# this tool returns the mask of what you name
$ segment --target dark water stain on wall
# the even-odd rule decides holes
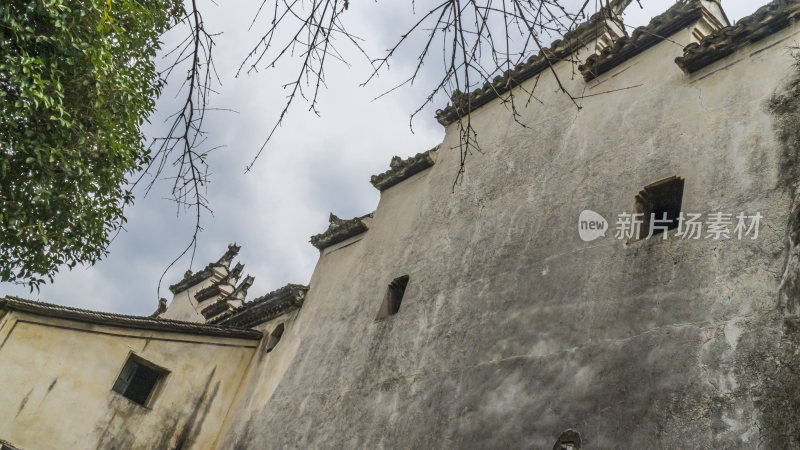
[[[172,413],[168,415],[168,417],[163,420],[163,425],[159,437],[153,440],[153,442],[150,448],[155,450],[168,449],[170,444],[170,442],[175,434],[181,420],[182,412],[177,413]]]
[[[773,119],[773,127],[782,149],[780,157],[780,187],[789,190],[794,194],[794,202],[791,214],[787,221],[786,238],[785,264],[778,280],[775,310],[770,316],[763,318],[764,324],[761,333],[744,333],[741,339],[741,352],[736,356],[742,382],[754,387],[753,395],[755,406],[760,413],[758,428],[759,436],[757,444],[759,448],[800,448],[800,357],[798,353],[800,346],[800,244],[800,197],[797,190],[800,179],[800,79],[796,79],[769,100],[768,107]]]
[[[156,450],[193,448],[204,422],[208,415],[212,404],[220,391],[221,381],[213,382],[216,366],[210,372],[200,391],[178,411],[159,411],[147,409],[135,404],[120,396],[113,395],[109,403],[110,409],[114,411],[110,418],[102,427],[98,441],[97,449],[106,449],[150,448]],[[141,419],[150,414],[160,414],[161,427],[148,439],[141,437]],[[138,434],[132,430],[140,430]]]
[[[779,177],[780,187],[790,188],[797,185],[800,174],[800,79],[791,82],[786,88],[772,96],[767,103],[767,108],[773,119],[773,129],[781,145],[782,151],[780,155]]]
[[[234,450],[245,450],[255,448],[255,441],[254,443],[256,437],[252,427],[253,427],[254,417],[252,416],[247,419],[247,420],[242,428],[243,432],[239,435],[234,431],[235,441],[232,448]],[[226,444],[223,441],[222,445]]]
[[[209,391],[216,370],[215,366],[210,373],[205,383],[203,390],[193,403],[189,417],[183,425],[182,429],[173,448],[177,450],[186,448],[190,448],[199,433],[205,419],[210,409],[212,403],[218,394],[220,386],[220,381],[215,382],[213,390]]]
[[[112,412],[111,416],[107,422],[98,426],[103,428],[98,439],[97,449],[122,449],[133,448],[137,439],[137,435],[132,430],[139,430],[142,417],[149,412],[144,408],[117,394],[110,393],[108,408]]]
[[[19,415],[26,405],[33,391],[33,388],[31,388],[22,400],[18,408],[18,409],[17,413],[15,417]]]

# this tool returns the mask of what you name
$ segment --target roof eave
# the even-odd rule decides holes
[[[136,316],[130,316],[92,311],[9,297],[0,299],[0,307],[7,310],[14,311],[42,316],[121,328],[209,336],[257,340],[263,336],[260,332],[253,330],[230,328],[164,319],[158,319]]]

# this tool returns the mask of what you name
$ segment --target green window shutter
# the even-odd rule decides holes
[[[130,357],[126,362],[120,374],[113,387],[114,391],[124,395],[130,383],[134,376],[139,365]]]

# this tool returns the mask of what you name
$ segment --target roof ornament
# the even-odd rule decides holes
[[[370,179],[371,184],[380,191],[382,191],[434,165],[434,160],[432,154],[438,150],[438,145],[432,149],[422,153],[419,153],[406,159],[396,156],[391,159],[389,170],[378,175],[373,175]]]
[[[224,275],[221,280],[214,281],[213,285],[217,285],[221,283],[228,283],[232,277],[236,279],[230,284],[233,285],[239,277],[242,269],[244,266],[239,263],[231,271],[230,265],[238,253],[241,247],[235,244],[228,244],[228,249],[217,262],[211,262],[204,268],[194,273],[190,270],[185,271],[182,281],[168,287],[173,294],[177,294],[214,276],[215,272],[218,268],[225,268]]]
[[[230,267],[229,266],[233,259],[239,252],[241,247],[234,243],[228,245],[228,249],[224,255],[217,261],[217,265],[221,265],[226,267]]]
[[[159,303],[156,311],[148,317],[155,318],[159,316],[159,315],[164,313],[166,311],[167,307],[167,299],[163,297],[159,299]]]
[[[614,13],[619,14],[623,12],[634,0],[614,0],[608,5],[608,9]],[[679,0],[682,1],[687,1],[685,0]]]
[[[403,161],[401,157],[397,156],[393,156],[390,163],[390,168],[393,170],[398,170],[402,168],[403,166]]]
[[[329,217],[329,221],[330,227],[337,226],[342,224],[346,221],[337,216],[331,212]]]
[[[361,233],[366,232],[369,226],[362,220],[373,215],[371,213],[367,215],[346,220],[341,219],[332,212],[329,217],[329,227],[324,233],[318,234],[311,237],[310,242],[321,251],[327,247]]]
[[[613,46],[606,47],[598,54],[590,55],[578,68],[586,82],[590,81],[605,73],[636,55],[663,41],[670,36],[685,28],[690,27],[693,38],[699,40],[704,36],[723,27],[727,21],[720,7],[709,10],[706,6],[719,4],[711,1],[703,3],[699,0],[691,0],[676,3],[662,14],[651,19],[648,25],[634,30],[629,37],[618,39]]]
[[[230,272],[228,276],[229,278],[234,280],[233,285],[240,277],[244,266],[241,262],[237,262],[237,263],[234,267]]]
[[[676,64],[687,74],[691,74],[712,63],[728,56],[745,46],[759,41],[797,22],[800,17],[800,1],[774,0],[760,8],[750,16],[741,19],[733,25],[725,27],[690,44],[684,48],[683,55],[675,59]]]
[[[235,289],[231,294],[230,297],[244,301],[246,297],[248,289],[251,287],[254,281],[254,277],[248,274],[245,278]]]

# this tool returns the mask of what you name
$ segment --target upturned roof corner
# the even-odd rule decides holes
[[[230,299],[242,300],[243,302],[246,297],[247,293],[249,289],[252,285],[254,281],[254,277],[248,274],[243,281],[239,284],[229,296]]]
[[[200,271],[194,273],[190,270],[186,271],[182,280],[175,284],[169,286],[170,291],[174,294],[181,292],[206,280],[214,274],[213,267],[222,267],[228,270],[231,263],[242,247],[235,244],[228,244],[228,249],[217,262],[209,264]],[[242,264],[237,264],[231,273],[239,271],[244,267],[238,267]],[[238,272],[233,275],[238,279]]]
[[[153,313],[149,316],[148,317],[152,318],[156,318],[158,317],[165,312],[166,312],[168,303],[166,298],[161,297],[159,300],[158,306],[155,312]]]
[[[676,64],[686,73],[690,74],[708,65],[733,53],[742,47],[761,40],[790,25],[797,22],[800,17],[800,2],[796,0],[776,0],[758,9],[754,14],[740,20],[735,25],[722,28],[715,33],[705,37],[698,43],[689,44],[684,48],[683,55],[675,59]]]
[[[398,156],[394,156],[391,161],[389,170],[380,174],[371,176],[370,183],[381,192],[420,172],[434,165],[435,163],[434,156],[439,147],[437,146],[432,149],[422,153],[417,154],[404,160]]]
[[[228,245],[228,249],[224,255],[217,261],[216,265],[220,265],[228,268],[233,260],[238,254],[241,248],[235,243]]]
[[[368,230],[368,226],[364,219],[372,217],[372,213],[360,217],[356,217],[348,220],[344,220],[331,213],[329,217],[329,227],[325,232],[315,235],[310,238],[311,244],[321,251],[330,246],[362,233]]]
[[[629,37],[623,37],[617,40],[614,44],[603,49],[599,54],[591,55],[578,68],[585,81],[590,81],[653,46],[663,41],[670,36],[699,20],[706,15],[713,24],[711,26],[715,29],[721,28],[724,24],[714,19],[700,0],[690,0],[682,2],[678,2],[665,12],[651,19],[648,25],[636,28]]]

